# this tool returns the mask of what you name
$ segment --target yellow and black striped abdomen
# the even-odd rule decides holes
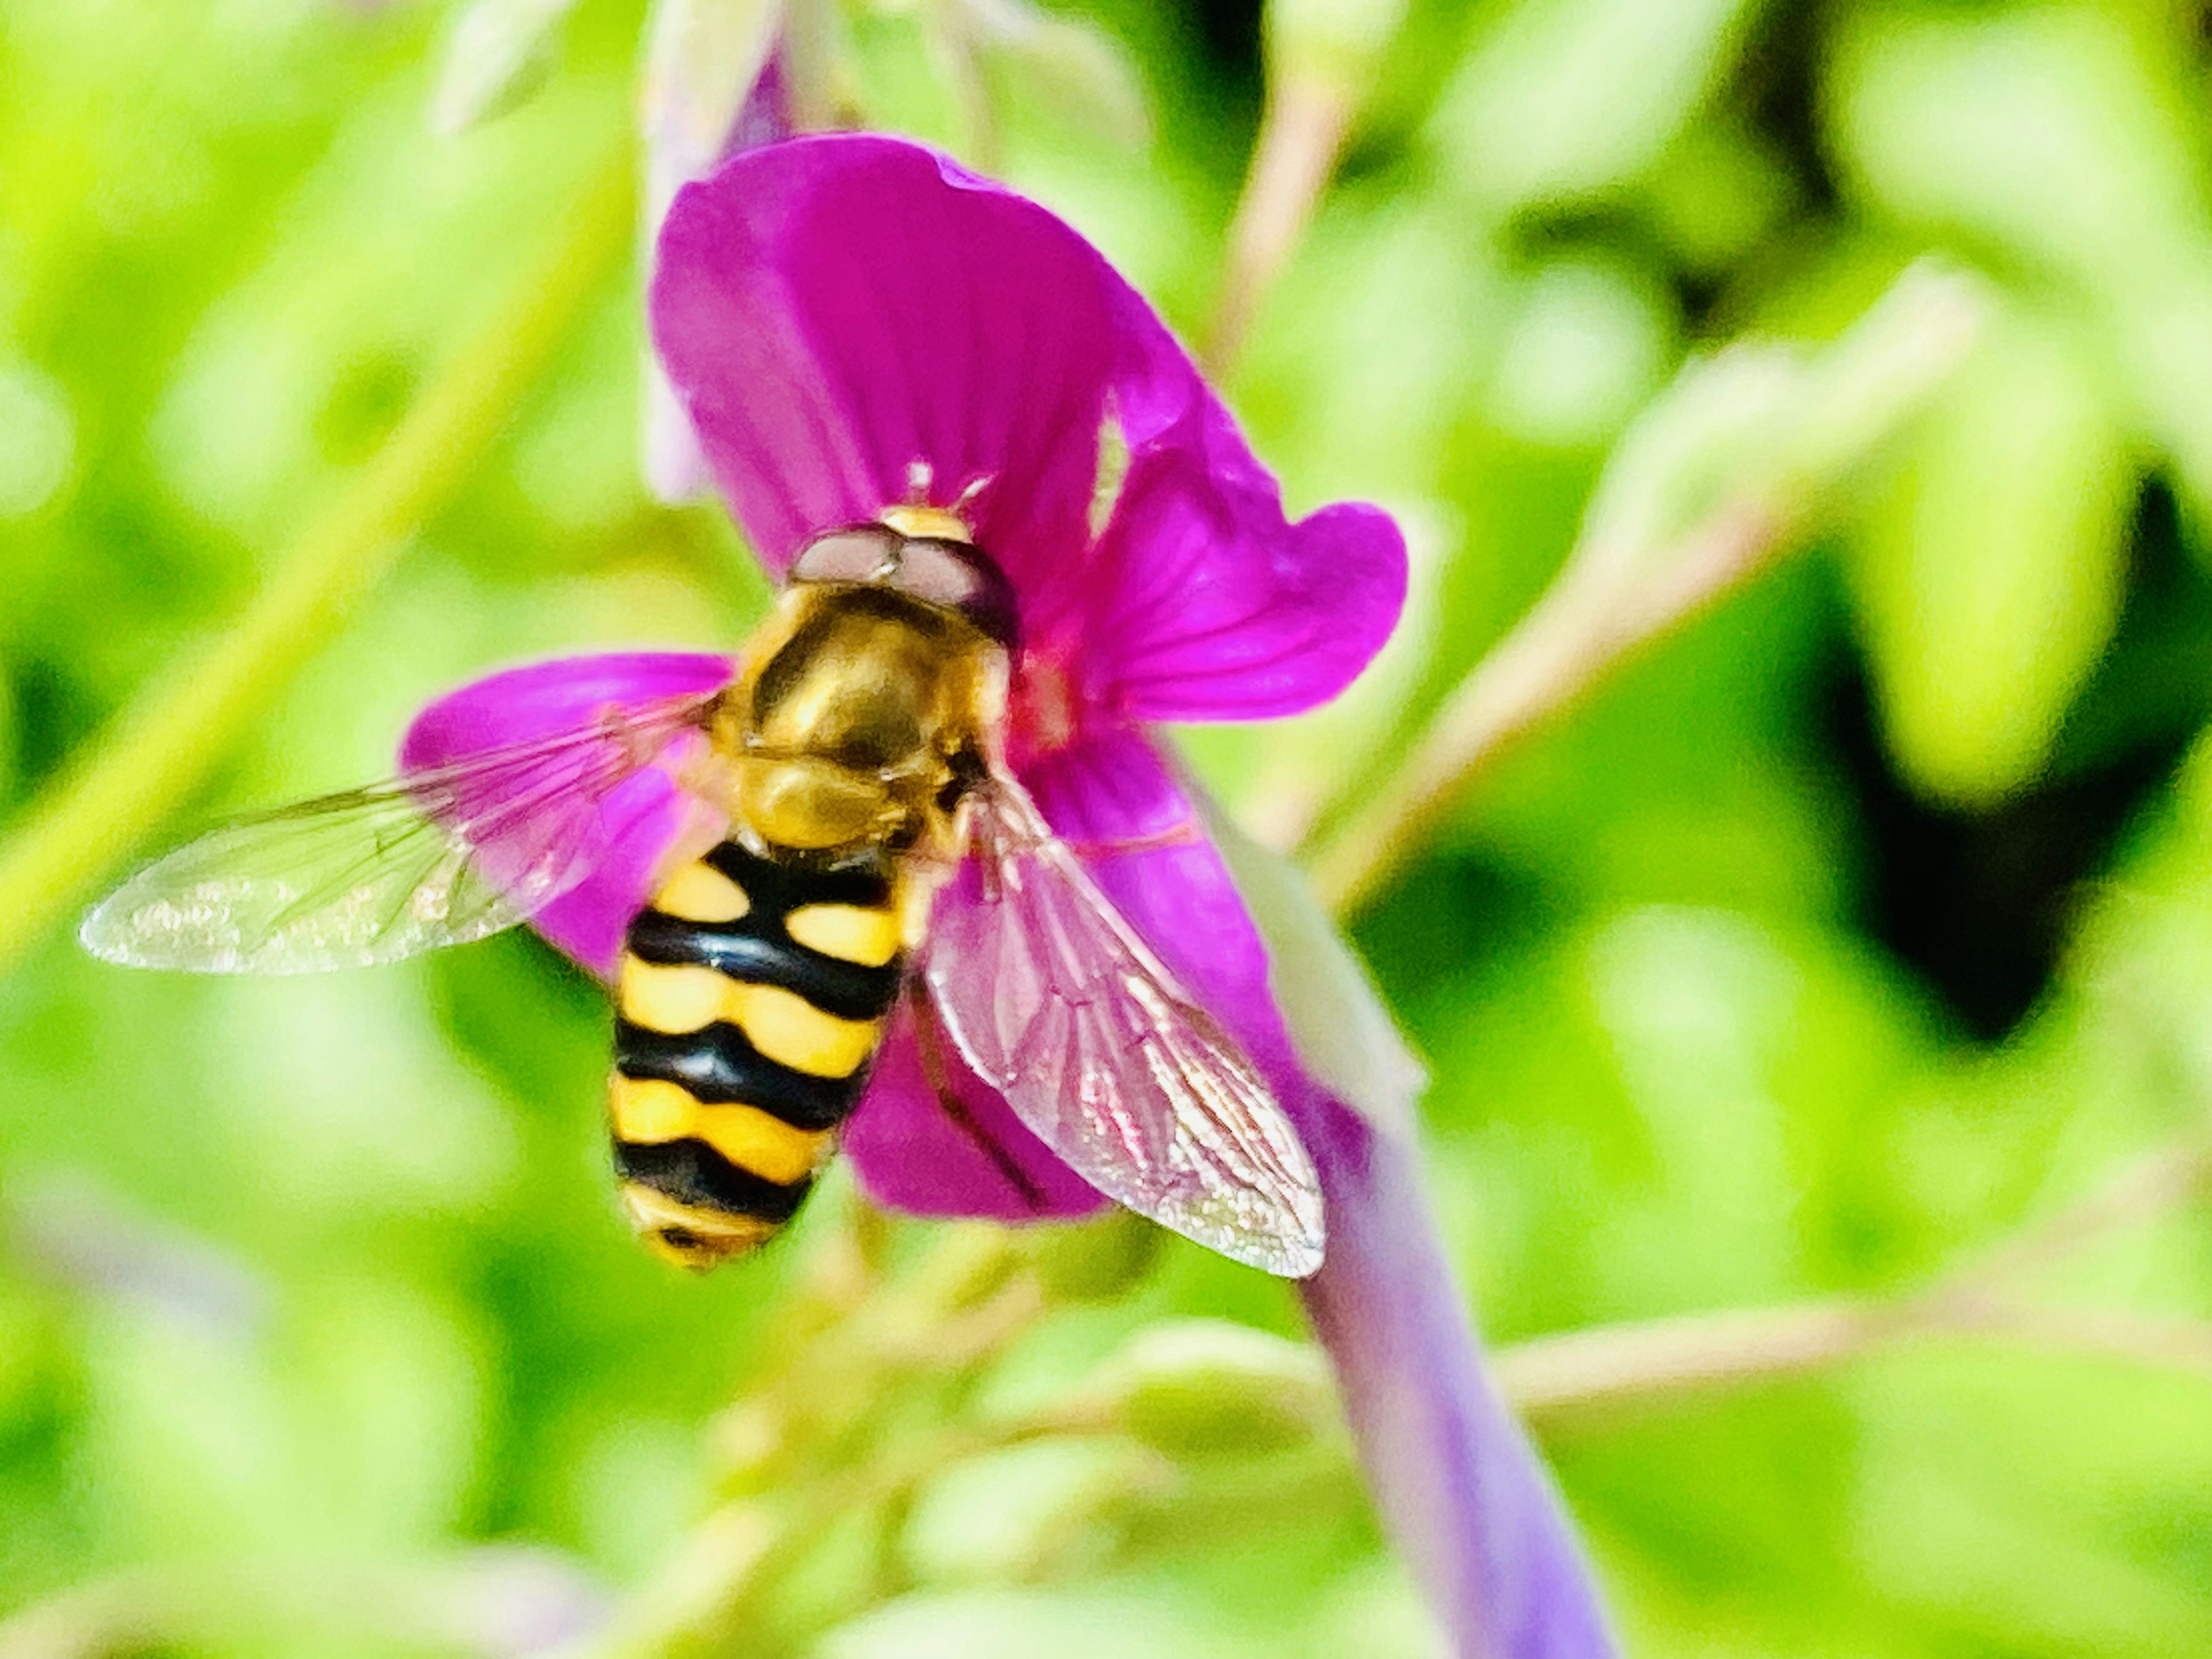
[[[629,929],[617,989],[611,1124],[624,1204],[647,1243],[679,1264],[702,1268],[759,1246],[792,1217],[833,1148],[835,1131],[857,1103],[902,980],[898,866],[885,853],[825,868],[763,857],[728,841],[677,873]]]

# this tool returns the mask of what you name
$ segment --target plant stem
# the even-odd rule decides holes
[[[2200,1196],[2212,1185],[2212,1145],[2194,1128],[2108,1176],[2081,1200],[1987,1246],[1922,1290],[1892,1298],[1834,1298],[1770,1309],[1739,1310],[1574,1331],[1516,1345],[1497,1356],[1501,1387],[1536,1423],[1551,1425],[1585,1413],[1814,1371],[1855,1360],[1904,1339],[1938,1334],[1983,1335],[2212,1376],[2212,1327],[2201,1321],[2028,1302],[2021,1297],[2021,1280],[2047,1270],[2123,1225],[2145,1221]]]
[[[783,8],[782,35],[787,90],[793,130],[800,133],[829,131],[850,124],[848,88],[844,86],[838,21],[826,0],[787,0]]]
[[[0,1659],[97,1659],[181,1649],[317,1651],[326,1639],[337,1649],[368,1638],[410,1651],[489,1654],[507,1650],[495,1633],[522,1613],[544,1628],[550,1620],[586,1626],[598,1613],[596,1588],[559,1558],[489,1545],[442,1559],[389,1562],[303,1557],[225,1562],[193,1561],[127,1568],[101,1576],[0,1619]]]
[[[1636,651],[1694,617],[1808,540],[1839,504],[1832,486],[1875,453],[1950,375],[1976,337],[1986,307],[1977,289],[1957,274],[1927,263],[1909,269],[1850,328],[1810,361],[1742,349],[1691,364],[1621,441],[1594,497],[1580,538],[1546,594],[1450,695],[1388,782],[1343,817],[1324,808],[1316,821],[1338,826],[1305,852],[1319,898],[1340,917],[1358,911],[1508,745],[1572,706]],[[1674,501],[1689,495],[1711,503],[1678,528],[1671,527]],[[1725,468],[1721,487],[1702,489],[1707,471]]]
[[[160,672],[76,764],[32,807],[0,853],[0,971],[5,970],[94,891],[209,775],[253,719],[392,568],[418,530],[454,496],[497,439],[577,316],[628,250],[633,221],[632,163],[626,143],[579,191],[542,252],[495,311],[451,358],[378,453],[299,538],[269,583],[217,641]]]
[[[652,1586],[629,1599],[622,1621],[587,1650],[594,1659],[701,1659],[742,1650],[759,1659],[804,1647],[824,1619],[819,1613],[784,1629],[777,1592],[842,1523],[878,1507],[908,1501],[925,1482],[959,1463],[1042,1439],[1112,1435],[1115,1425],[1076,1416],[1043,1413],[984,1425],[953,1427],[921,1441],[886,1448],[870,1464],[828,1472],[805,1485],[780,1515],[757,1499],[743,1499],[720,1508],[693,1528]]]
[[[1696,529],[1670,556],[1680,577],[1637,605],[1593,626],[1594,608],[1575,563],[1495,649],[1486,654],[1443,707],[1407,757],[1363,808],[1313,856],[1309,867],[1318,898],[1339,917],[1356,914],[1429,835],[1473,782],[1518,739],[1565,713],[1634,652],[1713,605],[1763,567],[1784,546],[1786,523],[1754,500],[1731,502]]]
[[[1253,157],[1230,231],[1227,268],[1200,356],[1206,374],[1218,380],[1231,368],[1265,296],[1305,229],[1334,169],[1353,114],[1352,97],[1341,84],[1319,76],[1291,75],[1273,80]]]
[[[589,1650],[595,1659],[703,1659],[736,1648],[765,1659],[804,1649],[827,1611],[787,1617],[777,1593],[836,1531],[855,1518],[907,1502],[931,1477],[963,1461],[1046,1437],[1110,1434],[1115,1426],[1079,1400],[1011,1417],[974,1413],[966,1385],[1045,1310],[1041,1292],[1005,1230],[980,1224],[943,1228],[929,1249],[895,1279],[880,1279],[734,1410],[738,1441],[756,1451],[743,1468],[724,1470],[724,1486],[738,1492],[691,1529],[645,1590],[629,1598],[621,1618]],[[917,1400],[939,1424],[916,1438],[896,1431]]]

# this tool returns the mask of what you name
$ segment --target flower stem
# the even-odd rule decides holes
[[[574,319],[628,249],[632,222],[632,161],[626,147],[592,174],[520,281],[447,364],[378,453],[301,536],[269,583],[217,641],[160,672],[72,769],[35,804],[0,853],[0,971],[3,971],[94,892],[208,775],[249,723],[393,567],[416,532],[455,495],[498,437]]]
[[[1907,1340],[1941,1336],[1984,1337],[2049,1351],[2100,1356],[2142,1366],[2212,1376],[2212,1323],[2187,1318],[2140,1316],[2120,1310],[2031,1304],[2012,1299],[1931,1295],[1894,1301],[1839,1298],[1588,1328],[1514,1345],[1499,1351],[1495,1361],[1502,1390],[1529,1422],[1552,1434],[1585,1418],[1662,1404],[1668,1399],[1812,1373],[1854,1362]]]
[[[800,133],[829,131],[850,124],[850,90],[845,84],[838,21],[826,0],[787,0],[782,13],[787,89],[793,129]]]
[[[833,1607],[793,1619],[779,1592],[842,1525],[866,1512],[908,1503],[924,1483],[957,1464],[1039,1440],[1110,1435],[1114,1426],[1044,1413],[979,1427],[956,1426],[928,1437],[882,1448],[866,1467],[840,1468],[808,1482],[783,1513],[775,1515],[759,1499],[738,1499],[714,1511],[688,1534],[665,1568],[644,1591],[631,1598],[615,1629],[586,1650],[592,1659],[708,1659],[742,1649],[756,1659],[802,1650],[840,1615]]]
[[[481,1632],[532,1621],[524,1627],[552,1631],[587,1627],[599,1618],[599,1595],[588,1580],[562,1557],[488,1545],[441,1559],[386,1561],[301,1556],[225,1562],[198,1560],[125,1568],[91,1580],[0,1619],[0,1659],[103,1659],[125,1653],[291,1647],[313,1652],[327,1638],[336,1648],[370,1637],[407,1651],[489,1651]]]
[[[1879,451],[1957,368],[1978,333],[1984,309],[1978,289],[1958,274],[1927,264],[1910,268],[1865,315],[1814,359],[1742,349],[1691,364],[1623,440],[1593,498],[1582,535],[1547,593],[1444,702],[1395,775],[1354,806],[1340,801],[1316,816],[1322,831],[1304,851],[1318,896],[1340,917],[1358,912],[1445,817],[1470,785],[1516,740],[1569,709],[1638,650],[1668,633],[1808,541],[1842,504],[1837,486]],[[1678,528],[1674,503],[1687,497],[1707,504]]]
[[[823,1626],[860,1608],[829,1601],[793,1612],[780,1592],[836,1532],[868,1516],[893,1516],[922,1484],[955,1463],[1042,1437],[1109,1433],[1114,1425],[1073,1407],[1006,1416],[975,1413],[972,1383],[1010,1342],[1044,1312],[1043,1300],[1012,1237],[1002,1228],[947,1226],[902,1273],[836,1287],[832,1323],[813,1331],[817,1310],[798,1308],[799,1322],[765,1346],[783,1362],[726,1415],[719,1437],[726,1457],[719,1484],[730,1496],[692,1529],[590,1653],[593,1659],[702,1659],[742,1647],[759,1659],[805,1651]],[[842,1279],[840,1241],[830,1239],[823,1283]]]
[[[1891,1298],[1833,1298],[1774,1308],[1736,1310],[1579,1330],[1515,1345],[1497,1356],[1500,1385],[1523,1413],[1549,1429],[1585,1413],[1818,1370],[1856,1360],[1903,1340],[1941,1334],[1988,1336],[2212,1376],[2212,1328],[2203,1322],[2029,1302],[2020,1296],[2023,1280],[2048,1270],[2124,1224],[2139,1224],[2202,1196],[2212,1185],[2212,1143],[2194,1129],[2114,1171],[2077,1201],[1999,1240],[1917,1291]]]
[[[1206,376],[1218,380],[1231,368],[1267,293],[1302,235],[1334,171],[1353,114],[1353,100],[1346,88],[1335,81],[1304,75],[1287,75],[1273,81],[1252,160],[1230,231],[1227,270],[1200,356]]]
[[[1780,555],[1788,523],[1754,501],[1741,499],[1717,512],[1680,544],[1672,556],[1684,578],[1625,613],[1596,607],[1573,564],[1501,643],[1484,657],[1444,704],[1403,763],[1360,811],[1310,858],[1310,873],[1322,903],[1340,917],[1359,912],[1393,872],[1407,860],[1472,784],[1516,742],[1569,710],[1635,652],[1708,608]]]

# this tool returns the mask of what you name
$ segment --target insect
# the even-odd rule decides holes
[[[679,1265],[704,1269],[758,1248],[790,1220],[829,1157],[902,999],[941,1106],[990,1151],[947,1079],[946,1054],[956,1053],[1057,1156],[1107,1195],[1235,1258],[1296,1277],[1319,1265],[1323,1234],[1317,1178],[1291,1124],[1253,1064],[1121,917],[1013,776],[1003,757],[1007,687],[1019,644],[1012,587],[952,512],[900,507],[812,540],[796,556],[776,609],[742,650],[735,678],[712,695],[608,704],[585,726],[220,827],[142,870],[88,915],[81,936],[94,954],[125,964],[214,972],[289,973],[378,963],[476,939],[528,919],[581,882],[611,844],[603,809],[624,782],[656,766],[678,780],[691,821],[628,932],[612,992],[616,1018],[609,1115],[622,1206],[647,1245]]]

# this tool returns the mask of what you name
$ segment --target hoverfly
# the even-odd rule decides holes
[[[895,1004],[906,998],[939,1103],[976,1133],[943,1076],[945,1040],[1047,1146],[1107,1196],[1238,1260],[1295,1277],[1319,1266],[1323,1233],[1319,1183],[1293,1127],[1253,1064],[1121,917],[1010,772],[1003,756],[1008,684],[1018,643],[1012,586],[952,512],[910,506],[815,538],[796,556],[775,610],[744,647],[734,679],[711,695],[609,704],[586,726],[221,827],[142,870],[88,915],[81,936],[95,955],[131,965],[216,972],[282,974],[380,963],[488,935],[535,915],[585,878],[612,840],[601,807],[621,785],[652,766],[675,776],[698,827],[666,859],[650,902],[629,925],[617,979],[609,1115],[623,1206],[647,1244],[672,1261],[702,1270],[760,1247],[794,1214],[862,1094]]]

